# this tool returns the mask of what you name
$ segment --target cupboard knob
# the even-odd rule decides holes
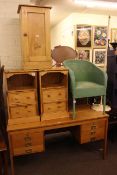
[[[24,37],[27,37],[28,36],[27,33],[24,33]]]

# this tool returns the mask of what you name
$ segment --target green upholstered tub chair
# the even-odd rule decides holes
[[[107,78],[107,74],[99,68],[97,67],[92,63],[88,61],[80,60],[65,60],[63,63],[63,64],[67,69],[68,67],[69,73],[71,90],[73,98],[73,118],[75,118],[75,107],[76,99],[78,98],[91,97],[102,96],[103,102],[103,113],[105,113],[106,97]]]

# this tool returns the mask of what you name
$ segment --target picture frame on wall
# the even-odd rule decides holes
[[[106,59],[106,58],[107,52],[106,54],[107,50],[105,49],[93,49],[93,63],[97,66],[104,67]]]
[[[90,48],[92,45],[92,26],[88,25],[77,25],[76,28],[76,47],[78,48],[81,47],[79,48],[83,47],[87,47]]]
[[[108,30],[106,26],[94,26],[93,35],[93,47],[96,48],[106,48],[107,46],[108,38],[107,34],[108,36]]]
[[[117,42],[117,28],[111,28],[111,42]]]
[[[85,49],[78,49],[77,52],[77,59],[84,60],[86,60],[92,62],[92,51],[93,50],[89,49],[83,48]]]

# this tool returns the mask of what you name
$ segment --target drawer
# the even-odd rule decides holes
[[[105,128],[105,120],[97,120],[99,121],[95,120],[93,121],[92,121],[89,123],[87,123],[83,125],[81,125],[81,132],[85,132],[84,133],[88,131],[95,130],[102,128]]]
[[[20,105],[31,104],[35,104],[36,102],[36,96],[35,91],[26,92],[22,91],[18,92],[12,92],[14,93],[9,92],[8,95],[9,104],[10,106],[15,105]]]
[[[92,141],[104,139],[105,135],[105,129],[106,125],[105,124],[105,120],[101,120],[97,121],[94,121],[80,126],[80,143],[84,143]]]
[[[41,132],[37,129],[32,129],[28,130],[25,130],[14,132],[10,134],[11,139],[11,143],[13,151],[13,154],[16,155],[20,155],[32,153],[36,152],[40,152],[44,150],[44,136],[43,132]]]
[[[82,143],[80,144],[85,143],[98,140],[104,139],[105,135],[105,128],[100,128],[99,130],[93,131],[88,132],[84,133],[81,132],[80,135],[80,143]]]
[[[42,93],[43,103],[55,102],[60,101],[66,101],[66,89],[64,88],[58,88],[60,89],[56,88],[58,89],[51,89],[43,90]]]
[[[54,112],[61,111],[65,111],[66,109],[66,102],[57,102],[53,103],[47,103],[43,105],[43,109],[44,113]]]
[[[17,107],[14,106],[10,107],[9,112],[10,110],[10,118],[15,118],[28,117],[35,116],[37,114],[36,105],[27,105],[25,106],[15,106]]]

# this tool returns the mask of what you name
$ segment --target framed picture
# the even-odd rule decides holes
[[[92,45],[91,38],[92,40],[92,27],[88,25],[77,25],[76,28],[76,47],[86,47],[90,48]]]
[[[107,44],[107,27],[103,26],[94,26],[94,30],[93,41],[93,47],[100,48],[106,48]]]
[[[111,42],[117,42],[117,28],[112,28],[111,31]]]
[[[77,59],[84,60],[86,60],[92,62],[92,50],[90,49],[78,49],[77,52]]]
[[[94,49],[93,52],[93,62],[95,65],[103,67],[105,65],[106,57],[107,54],[105,53],[107,52],[106,49]]]

